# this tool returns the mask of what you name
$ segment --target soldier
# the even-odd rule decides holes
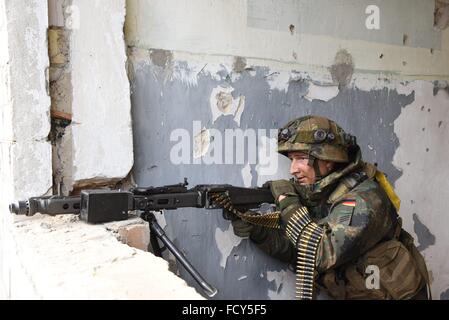
[[[252,224],[239,218],[232,222],[235,234],[242,237],[248,237],[265,252],[283,261],[293,264],[296,270],[296,296],[300,299],[311,299],[316,297],[316,287],[320,288],[336,299],[428,299],[428,274],[424,260],[413,244],[413,238],[402,228],[401,219],[397,214],[399,207],[399,200],[383,174],[373,165],[363,161],[360,149],[354,136],[348,134],[336,123],[324,117],[306,116],[290,121],[279,133],[278,152],[291,160],[290,174],[294,177],[290,180],[271,181],[270,185],[280,217],[280,229],[272,229]]]

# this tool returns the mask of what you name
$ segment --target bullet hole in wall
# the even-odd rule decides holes
[[[403,35],[403,44],[404,46],[408,45],[409,41],[409,39],[408,35],[404,34]]]
[[[290,33],[293,35],[294,34],[295,26],[292,24],[290,24],[289,27]]]

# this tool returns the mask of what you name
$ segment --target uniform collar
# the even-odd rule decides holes
[[[330,194],[336,187],[341,178],[345,176],[350,173],[362,168],[364,163],[362,159],[361,151],[359,146],[357,145],[350,154],[350,162],[344,167],[324,177],[315,183],[308,185],[303,185],[295,184],[296,189],[303,199],[312,201],[311,205],[316,202],[320,202],[324,198]]]

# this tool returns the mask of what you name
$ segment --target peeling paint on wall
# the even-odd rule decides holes
[[[240,125],[241,118],[245,108],[245,96],[240,96],[239,99],[237,109],[234,115],[234,120],[237,124],[239,127]]]
[[[223,231],[218,227],[215,231],[215,240],[219,249],[221,255],[220,264],[221,268],[226,268],[227,260],[233,248],[238,246],[242,242],[242,238],[235,235],[232,228],[232,225],[229,225],[227,229]]]
[[[267,181],[271,180],[280,179],[289,175],[289,171],[283,171],[279,169],[282,168],[289,167],[290,164],[287,158],[277,153],[277,135],[273,136],[262,136],[259,141],[260,143],[257,150],[258,154],[259,163],[255,167],[255,171],[257,174],[257,181],[256,185],[260,186]]]
[[[242,169],[241,172],[243,181],[243,185],[246,187],[251,187],[252,183],[251,184],[252,180],[251,168],[248,162]]]
[[[435,244],[435,237],[430,231],[427,226],[424,225],[420,220],[417,214],[413,212],[414,230],[414,231],[417,236],[418,244],[417,248],[419,251],[423,251],[429,247],[430,246]]]
[[[163,83],[166,83],[169,76],[171,81],[179,80],[183,83],[188,87],[196,87],[198,84],[198,74],[202,72],[204,69],[197,71],[193,68],[187,66],[186,62],[179,62],[175,61],[172,69],[168,70],[165,78]]]
[[[199,158],[203,156],[208,152],[210,144],[211,137],[210,136],[209,130],[208,130],[204,128],[194,137],[194,143],[193,158]]]
[[[277,72],[272,72],[266,75],[267,80],[271,90],[287,91],[288,87],[291,77],[290,72],[287,72],[283,71],[279,72],[275,71]]]
[[[287,293],[295,292],[296,276],[294,272],[289,269],[278,271],[273,271],[267,270],[266,275],[266,279],[270,282],[270,286],[268,295],[270,299],[275,300],[293,300],[295,297]]]
[[[236,122],[239,127],[240,125],[240,120],[245,107],[245,97],[241,95],[235,99],[232,94],[234,90],[231,86],[224,86],[220,85],[213,89],[210,98],[210,104],[213,117],[212,120],[214,123],[221,115],[233,115]]]
[[[402,171],[402,176],[396,181],[395,188],[402,201],[400,213],[403,219],[405,229],[415,235],[422,253],[435,280],[432,285],[432,295],[437,298],[449,285],[449,279],[447,275],[448,244],[449,240],[445,226],[448,222],[447,217],[447,200],[449,196],[449,191],[447,187],[447,178],[449,171],[445,159],[449,159],[449,149],[447,145],[447,137],[449,133],[449,129],[444,120],[449,118],[449,94],[444,90],[439,90],[435,96],[433,82],[416,81],[409,84],[408,87],[413,89],[415,98],[413,102],[405,107],[404,110],[394,122],[394,130],[400,142],[393,159],[393,164]]]
[[[310,83],[308,90],[304,98],[308,100],[308,101],[319,100],[324,101],[328,101],[337,96],[339,92],[339,87],[334,85],[317,85],[313,83]]]

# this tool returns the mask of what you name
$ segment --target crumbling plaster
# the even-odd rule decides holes
[[[101,2],[83,1],[61,1],[51,1],[50,17],[53,28],[59,35],[54,46],[57,54],[52,57],[52,110],[65,112],[71,119],[66,123],[54,122],[54,149],[53,156],[55,173],[56,193],[68,194],[75,188],[113,184],[127,176],[133,164],[133,150],[128,78],[126,72],[126,56],[123,29],[125,18],[125,0],[109,1],[106,7]]]

